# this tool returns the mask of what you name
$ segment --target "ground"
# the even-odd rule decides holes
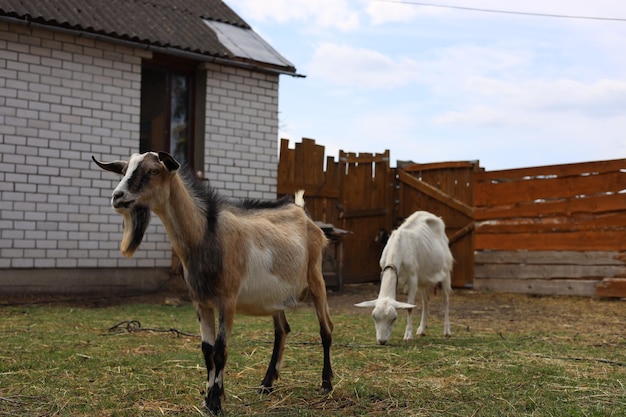
[[[619,329],[623,329],[623,323],[626,318],[626,300],[562,296],[540,296],[476,291],[464,289],[455,289],[450,297],[450,317],[453,332],[470,331],[474,328],[491,329],[497,332],[537,331],[550,333],[565,329],[579,328],[581,332],[590,332],[600,334],[613,334]],[[373,284],[347,285],[341,292],[329,292],[329,303],[332,311],[351,312],[370,315],[371,309],[353,307],[355,303],[377,298],[378,286]],[[430,298],[430,313],[436,323],[442,323],[442,298],[440,293]],[[419,324],[419,308],[414,313],[414,328]],[[434,332],[438,335],[441,330],[430,325],[429,333]],[[406,320],[399,318],[399,324],[403,326]],[[406,297],[398,297],[402,301],[406,301]]]
[[[453,332],[471,331],[475,329],[490,330],[503,333],[508,332],[532,331],[549,333],[578,328],[580,332],[602,335],[615,334],[617,329],[622,329],[626,313],[626,300],[562,296],[539,296],[454,289],[450,301],[450,317]],[[0,295],[0,306],[22,304],[66,304],[97,307],[129,303],[142,303],[175,304],[188,302],[185,291],[177,291],[138,295],[107,297],[72,295],[66,296],[23,296],[19,297]],[[344,313],[370,315],[371,309],[353,307],[356,303],[377,298],[379,285],[372,283],[361,284],[345,285],[341,291],[328,290],[328,297],[331,313]],[[431,318],[428,332],[438,334],[442,329],[436,328],[442,321],[442,301],[441,294],[436,294],[431,298],[430,307]],[[419,323],[419,306],[414,315],[415,328]],[[298,308],[312,308],[312,303],[306,301]],[[401,314],[398,324],[402,326],[406,323]],[[400,295],[399,300],[405,301],[406,297]]]

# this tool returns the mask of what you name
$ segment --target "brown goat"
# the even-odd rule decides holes
[[[164,225],[174,250],[182,262],[185,280],[199,319],[204,357],[207,369],[207,391],[204,406],[214,414],[219,413],[224,395],[223,374],[227,356],[227,345],[236,312],[249,315],[272,315],[276,334],[270,363],[260,388],[263,392],[270,392],[278,376],[287,334],[291,331],[283,310],[296,305],[309,291],[313,299],[319,322],[324,355],[321,387],[326,393],[332,390],[330,352],[333,326],[330,317],[322,271],[322,251],[327,241],[323,233],[305,213],[302,200],[296,196],[296,205],[286,198],[274,201],[246,200],[239,203],[230,202],[180,168],[180,164],[166,152],[133,154],[128,161],[101,162],[92,157],[100,168],[124,176],[113,192],[111,203],[114,209],[125,217],[121,253],[130,258],[140,244],[149,222],[151,210],[159,217]],[[216,333],[214,310],[217,310],[218,328]]]

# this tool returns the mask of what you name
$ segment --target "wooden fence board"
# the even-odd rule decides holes
[[[592,296],[609,296],[616,297],[626,295],[623,291],[626,280],[626,253],[622,251],[532,251],[521,250],[517,251],[480,251],[476,253],[475,289],[488,289],[492,290],[540,294],[562,294]]]
[[[475,238],[475,250],[482,250],[573,250],[577,251],[598,250],[605,250],[609,251],[618,250],[622,250],[626,248],[626,231],[615,231],[591,232],[588,231],[567,233],[544,233],[539,235],[535,233],[497,234],[486,234],[476,233]]]
[[[519,201],[513,204],[494,206],[485,206],[485,202],[480,202],[483,206],[475,208],[475,217],[476,221],[510,218],[530,217],[556,215],[568,215],[580,213],[595,213],[599,214],[609,212],[617,211],[622,212],[626,206],[626,193],[620,193],[618,194],[604,194],[582,198],[553,200],[539,203]]]
[[[480,251],[475,254],[475,261],[477,265],[488,264],[550,264],[573,265],[601,265],[626,266],[626,253],[617,251],[538,251],[516,250],[514,251]]]
[[[478,290],[486,290],[498,292],[510,292],[526,294],[551,295],[590,296],[594,296],[596,287],[598,280],[570,280],[566,279],[560,280],[522,280],[491,278],[487,279],[477,278],[474,281],[474,288]]]
[[[475,187],[476,201],[480,202],[480,206],[494,206],[515,204],[521,201],[528,202],[546,202],[583,196],[603,195],[607,193],[617,193],[626,188],[626,172],[616,171],[592,175],[586,175],[551,178],[532,179],[495,183],[490,183],[482,181],[477,182]]]
[[[601,282],[597,284],[594,296],[601,297],[617,297],[626,298],[626,278],[604,278]]]
[[[547,280],[556,279],[595,279],[599,280],[606,277],[619,276],[626,276],[626,266],[591,265],[553,264],[542,265],[534,264],[487,264],[483,265],[477,264],[475,267],[475,278],[485,278],[496,277],[504,279],[514,279],[518,280],[535,279],[543,279]]]
[[[626,168],[626,159],[616,159],[614,160],[608,160],[577,163],[561,165],[554,165],[491,171],[483,171],[476,178],[477,182],[499,182],[524,179],[526,178],[558,176],[562,177],[567,176],[578,176],[587,174],[602,173],[617,171]]]
[[[523,218],[477,222],[476,228],[480,233],[484,234],[497,233],[495,234],[534,233],[538,234],[563,232],[562,233],[586,231],[626,230],[626,217],[622,212],[595,216],[587,215],[581,215]]]
[[[399,169],[398,174],[399,180],[411,185],[414,188],[445,204],[449,207],[453,208],[471,218],[473,218],[473,208],[455,198],[450,197],[450,195],[442,191],[441,191],[424,181],[421,181],[413,176],[406,173]]]

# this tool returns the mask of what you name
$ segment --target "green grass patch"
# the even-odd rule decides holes
[[[597,336],[578,333],[574,328],[553,333],[530,330],[504,333],[488,329],[469,331],[458,325],[452,338],[438,337],[441,323],[433,316],[429,336],[405,343],[401,339],[404,321],[399,319],[389,346],[374,345],[374,326],[369,314],[333,314],[335,326],[333,356],[335,390],[327,396],[320,392],[322,353],[315,314],[307,308],[287,313],[293,332],[289,335],[281,376],[272,395],[261,395],[256,392],[270,358],[273,334],[270,318],[237,317],[230,345],[226,376],[225,415],[328,416],[378,415],[421,416],[626,416],[626,342],[622,339],[598,340]],[[183,416],[204,415],[201,406],[205,384],[205,375],[195,315],[191,306],[177,307],[147,304],[134,304],[103,308],[83,308],[63,306],[0,307],[0,415],[39,416]],[[163,329],[174,328],[183,333],[146,331],[111,333],[109,327],[126,320],[136,320],[144,327]]]

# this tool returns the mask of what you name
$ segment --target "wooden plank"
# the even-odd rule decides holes
[[[509,233],[513,234],[518,233],[545,233],[564,232],[587,231],[595,231],[599,232],[604,231],[626,229],[626,216],[623,211],[616,213],[610,213],[596,216],[575,214],[570,216],[561,216],[541,217],[491,220],[483,222],[477,222],[476,227],[477,233],[484,234],[495,233],[502,234]]]
[[[388,213],[386,208],[375,208],[373,209],[369,209],[355,210],[345,211],[342,213],[342,217],[347,219],[354,218],[375,217],[380,216],[384,216]]]
[[[344,153],[340,158],[342,162],[350,164],[361,163],[361,164],[381,162],[389,163],[389,157],[384,154],[376,154],[362,153],[358,154],[354,153]]]
[[[477,277],[474,281],[474,289],[479,290],[485,290],[499,292],[507,292],[527,294],[548,295],[594,296],[598,280],[519,280],[492,278],[486,279]]]
[[[299,151],[302,152],[302,158],[303,162],[302,166],[296,167],[305,173],[301,177],[303,178],[304,184],[318,186],[324,182],[324,157],[325,151],[323,146],[317,145],[313,139],[303,138],[301,143],[302,145]]]
[[[477,168],[479,162],[475,161],[447,161],[449,162],[425,163],[414,163],[403,165],[401,169],[408,172],[416,172],[432,170],[441,170],[458,169],[460,168],[473,170]]]
[[[504,234],[483,234],[475,233],[475,250],[517,250],[521,249],[534,250],[568,250],[581,251],[604,250],[610,251],[613,250],[626,250],[626,231],[622,230],[617,231],[595,232],[547,233],[539,235],[532,233]]]
[[[534,251],[521,250],[517,251],[477,251],[475,254],[475,264],[549,264],[572,265],[626,265],[626,253],[615,251]]]
[[[583,278],[588,279],[600,279],[607,277],[626,276],[626,266],[594,265],[577,265],[567,264],[563,265],[553,264],[546,265],[532,264],[476,264],[475,269],[475,278],[485,278],[496,277],[506,279],[526,280],[529,279],[579,279]]]
[[[473,219],[473,208],[458,200],[448,195],[427,183],[419,180],[413,176],[398,169],[398,176],[399,180],[439,201]]]
[[[476,203],[481,205],[475,208],[475,220],[482,220],[541,216],[558,215],[563,214],[567,215],[579,213],[604,213],[616,211],[623,211],[626,206],[626,194],[621,193],[617,194],[588,196],[584,198],[564,199],[556,201],[555,200],[538,203],[536,202],[518,202],[510,204],[495,206],[484,206],[485,202]]]
[[[279,189],[283,183],[292,182],[295,180],[294,174],[294,167],[295,163],[294,158],[294,151],[289,148],[289,141],[286,139],[281,139],[280,148],[280,153],[278,169],[277,173],[278,177],[277,180],[277,184]],[[278,189],[278,194],[285,194]]]
[[[541,177],[558,176],[562,177],[567,176],[578,176],[582,174],[612,172],[622,170],[626,168],[626,159],[617,159],[613,160],[608,160],[587,162],[570,164],[542,166],[505,170],[498,170],[477,172],[476,179],[477,182],[507,181],[526,178]]]
[[[451,236],[450,235],[449,241],[449,245],[451,245],[460,240],[468,235],[473,232],[474,228],[474,222],[470,222],[466,226],[459,230]]]
[[[596,286],[595,293],[594,295],[598,297],[609,297],[626,298],[626,278],[606,278],[599,282]]]
[[[618,193],[626,188],[626,172],[616,171],[593,175],[586,175],[522,180],[498,183],[477,182],[475,186],[475,197],[477,206],[495,206],[527,202],[540,202],[587,196],[604,195],[608,192],[613,193]]]
[[[338,198],[340,193],[338,189],[325,189],[315,185],[304,185],[300,183],[283,183],[279,186],[277,191],[279,195],[283,195],[292,194],[296,191],[301,189],[305,190],[305,201],[314,196],[316,197],[331,198]]]

